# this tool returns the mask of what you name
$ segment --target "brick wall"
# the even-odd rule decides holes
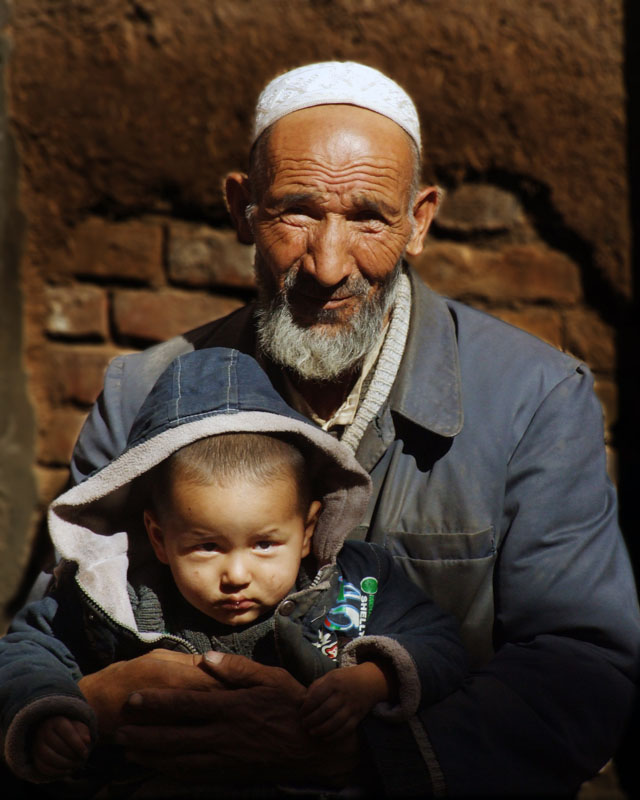
[[[137,350],[224,315],[241,306],[253,292],[252,249],[237,243],[234,232],[157,216],[113,222],[93,215],[74,228],[63,257],[49,270],[42,288],[43,316],[42,345],[33,351],[31,380],[43,390],[38,397],[37,457],[41,504],[46,505],[67,482],[67,466],[74,443],[87,411],[100,392],[105,366],[117,354]]]

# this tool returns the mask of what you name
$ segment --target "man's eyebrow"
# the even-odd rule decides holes
[[[373,198],[361,195],[354,198],[353,201],[354,205],[357,206],[360,211],[368,211],[380,214],[384,216],[396,216],[400,210],[389,205],[382,200],[378,200]]]
[[[379,214],[385,216],[394,216],[399,213],[399,209],[389,205],[382,200],[375,199],[364,195],[360,195],[353,198],[352,202],[358,211],[367,211]],[[273,198],[270,204],[277,208],[281,208],[315,201],[321,196],[320,193],[310,192],[297,192],[295,193],[288,193],[281,196]]]
[[[272,198],[271,204],[277,207],[291,206],[297,204],[316,200],[318,196],[318,193],[304,192],[299,192],[295,193],[288,193],[281,196]]]

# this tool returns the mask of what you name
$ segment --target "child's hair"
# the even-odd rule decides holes
[[[290,441],[275,435],[252,433],[226,433],[200,439],[178,450],[158,465],[149,476],[150,499],[155,512],[161,515],[166,509],[166,501],[170,494],[169,489],[176,478],[202,485],[215,483],[223,485],[232,479],[242,478],[261,486],[273,480],[293,480],[296,484],[298,507],[301,513],[306,513],[312,499],[309,467],[300,449]]]

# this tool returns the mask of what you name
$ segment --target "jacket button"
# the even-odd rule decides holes
[[[284,616],[288,616],[292,613],[295,608],[295,602],[291,600],[284,600],[280,606],[279,613]]]

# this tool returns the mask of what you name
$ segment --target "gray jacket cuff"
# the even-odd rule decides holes
[[[40,774],[34,767],[30,750],[32,735],[35,728],[46,719],[55,716],[62,716],[81,721],[89,727],[93,743],[97,738],[97,721],[94,713],[89,704],[80,698],[66,695],[51,695],[36,700],[21,709],[14,717],[5,734],[3,745],[5,761],[17,777],[35,783],[43,783],[54,779]]]
[[[421,699],[421,686],[415,662],[407,650],[396,640],[390,637],[375,635],[358,637],[350,641],[343,650],[340,659],[340,666],[350,666],[379,657],[392,665],[397,680],[398,692],[398,704],[391,704],[387,702],[378,703],[373,710],[373,714],[389,721],[406,721],[416,713]]]

